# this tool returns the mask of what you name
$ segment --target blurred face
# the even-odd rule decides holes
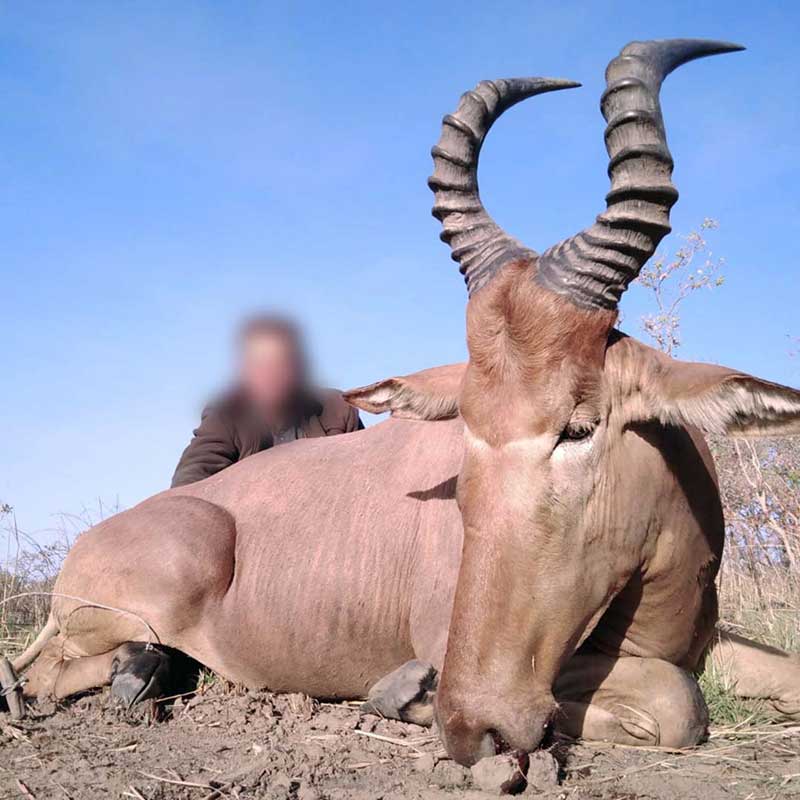
[[[278,413],[284,410],[298,386],[300,380],[299,367],[293,345],[285,336],[277,333],[256,333],[247,337],[243,344],[240,373],[241,384],[250,401],[258,408],[266,413]]]

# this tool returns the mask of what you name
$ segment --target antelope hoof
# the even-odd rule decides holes
[[[169,655],[158,648],[129,643],[114,661],[112,668],[111,694],[129,710],[136,703],[165,696],[171,681],[171,659]]]
[[[25,706],[22,694],[22,688],[21,683],[16,673],[8,659],[4,657],[0,657],[0,697],[5,699],[9,711],[12,719],[17,720],[24,718],[25,714]]]
[[[437,670],[430,664],[416,660],[410,660],[378,681],[369,691],[367,700],[361,707],[362,713],[371,713],[391,719],[396,719],[424,726],[431,726],[433,719],[433,700],[438,680]]]

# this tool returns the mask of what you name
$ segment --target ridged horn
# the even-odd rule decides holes
[[[614,309],[622,294],[654,252],[663,237],[670,232],[669,213],[679,195],[671,180],[673,162],[667,143],[659,97],[662,81],[674,69],[696,58],[742,50],[741,45],[707,40],[675,39],[629,43],[609,65],[606,71],[607,87],[601,99],[601,111],[607,123],[605,134],[611,189],[606,198],[607,208],[591,227],[547,250],[539,259],[536,280],[547,289],[569,297],[577,305],[591,308]]]
[[[478,190],[477,171],[480,149],[489,130],[502,113],[520,101],[539,94],[581,85],[572,81],[544,78],[521,78],[484,81],[462,96],[456,111],[444,117],[441,137],[432,150],[435,171],[427,183],[434,193],[433,215],[444,225],[440,238],[451,247],[453,260],[458,261],[470,295],[484,284],[504,264],[513,259],[535,258],[537,254],[506,234],[492,219],[483,207]]]

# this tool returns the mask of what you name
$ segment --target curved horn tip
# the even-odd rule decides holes
[[[580,82],[564,79],[546,78],[548,79],[539,79],[548,84],[553,90],[557,90],[575,88],[579,88],[583,86]]]
[[[503,83],[513,97],[511,106],[524,99],[537,95],[560,90],[581,87],[581,83],[567,79],[544,77],[527,77],[525,78],[505,78],[487,82],[496,85]]]
[[[620,52],[620,56],[636,56],[649,59],[655,62],[665,76],[678,67],[690,61],[703,57],[745,50],[744,46],[736,43],[706,39],[659,39],[661,40],[633,41],[627,44]]]

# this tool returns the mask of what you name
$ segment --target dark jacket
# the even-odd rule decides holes
[[[273,435],[268,426],[255,415],[237,391],[232,390],[204,409],[199,427],[194,430],[194,436],[180,458],[171,483],[172,488],[202,480],[249,456],[274,446]],[[308,394],[298,401],[296,430],[298,438],[312,438],[335,435],[360,430],[363,426],[356,409],[346,403],[338,391],[329,389],[320,389]]]

